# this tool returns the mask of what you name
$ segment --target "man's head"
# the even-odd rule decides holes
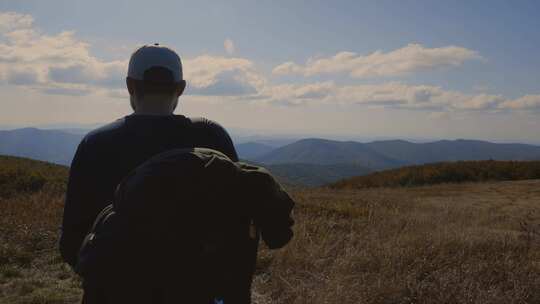
[[[168,115],[172,114],[177,105],[178,98],[183,92],[187,83],[183,79],[182,66],[180,58],[172,49],[162,46],[158,44],[142,46],[131,55],[126,82],[130,97],[131,105],[136,114]]]

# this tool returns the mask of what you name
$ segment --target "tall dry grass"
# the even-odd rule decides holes
[[[295,238],[286,248],[276,251],[261,250],[253,294],[255,303],[526,303],[540,303],[540,244],[539,240],[540,208],[540,181],[509,182],[449,185],[408,188],[349,190],[316,189],[294,190],[292,194],[298,203],[295,213]],[[78,303],[81,295],[79,280],[61,260],[56,250],[57,234],[61,219],[63,198],[60,192],[44,189],[37,192],[0,198],[0,303]]]
[[[540,181],[525,181],[482,184],[448,185],[402,189],[378,189],[354,191],[323,189],[300,191],[294,194],[299,203],[296,213],[297,222],[295,239],[288,247],[278,252],[263,251],[261,257],[264,262],[256,281],[258,303],[518,303],[540,303],[540,200]]]
[[[77,277],[62,261],[57,250],[57,237],[60,224],[63,202],[62,196],[56,193],[44,192],[39,192],[28,195],[22,195],[6,199],[0,197],[0,303],[43,304],[80,303],[80,283]]]

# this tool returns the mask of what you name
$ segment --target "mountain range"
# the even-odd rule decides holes
[[[83,136],[82,134],[75,134],[70,132],[59,130],[46,130],[34,128],[24,128],[12,130],[0,130],[0,155],[7,155],[25,157],[59,164],[68,165],[70,164],[76,149]]]
[[[429,163],[468,160],[540,160],[540,146],[521,144],[505,144],[474,140],[443,140],[426,143],[417,143],[401,140],[389,140],[364,143],[353,141],[340,141],[316,138],[306,138],[289,143],[285,141],[281,146],[252,141],[235,144],[237,152],[242,160],[263,165],[287,183],[313,186],[334,182],[344,178],[367,174],[371,172],[411,165],[417,165]],[[33,128],[0,131],[0,154],[31,158],[65,165],[69,165],[78,144],[86,132],[82,129],[48,130]]]
[[[355,164],[374,169],[382,169],[390,167],[396,167],[407,163],[389,157],[376,151],[365,144],[352,141],[336,141],[324,139],[310,138],[312,139],[303,139],[291,144],[273,150],[255,159],[256,161],[267,164],[302,163],[322,165],[347,164]]]
[[[540,160],[540,146],[521,144],[493,143],[484,141],[459,139],[455,140],[444,140],[426,143],[416,143],[400,140],[377,141],[366,143],[362,143],[351,141],[337,141],[313,138],[300,140],[294,143],[273,150],[255,159],[256,161],[267,164],[299,163],[318,164],[333,164],[352,163],[362,165],[373,170],[380,170],[404,166],[439,162],[469,160]]]
[[[248,142],[235,145],[236,150],[240,158],[248,160],[252,160],[260,158],[260,157],[269,153],[276,148],[269,145],[263,143],[255,142]]]

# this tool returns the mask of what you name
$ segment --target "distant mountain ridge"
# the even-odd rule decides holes
[[[370,168],[385,168],[396,167],[405,163],[389,157],[377,152],[365,144],[352,141],[337,141],[322,139],[311,138],[309,139],[303,139],[291,144],[276,149],[256,160],[262,163],[269,164],[301,163],[310,164],[325,165],[351,163],[364,166]]]
[[[45,130],[34,128],[24,128],[22,129],[8,130],[0,131],[0,154],[23,157],[60,164],[66,165],[70,164],[76,149],[83,136],[80,134],[74,134],[57,130]]]
[[[443,140],[426,143],[413,143],[401,140],[381,141],[372,142],[366,144],[374,150],[388,157],[402,161],[411,164],[419,164],[448,161],[473,160],[485,160],[489,159],[500,160],[536,160],[540,159],[540,146],[521,144],[494,143],[483,141],[458,139],[456,140]]]
[[[343,164],[322,165],[312,164],[292,163],[288,164],[262,165],[265,167],[281,181],[291,185],[314,186],[319,186],[327,184],[347,178],[367,174],[372,172],[371,169],[358,165],[349,163]]]
[[[262,143],[254,142],[246,142],[244,143],[236,144],[235,147],[238,154],[241,159],[255,159],[259,157],[268,153],[274,149],[274,147]]]
[[[367,143],[362,143],[350,141],[337,141],[322,139],[305,139],[274,150],[260,157],[256,161],[269,164],[301,163],[316,164],[327,164],[352,163],[360,165],[376,170],[380,170],[408,165],[422,164],[447,161],[474,160],[540,160],[540,146],[521,144],[501,144],[475,140],[444,140],[427,143],[416,143],[400,140],[378,141]]]
[[[272,172],[291,183],[313,186],[334,182],[349,177],[367,174],[371,172],[413,165],[419,165],[429,163],[468,160],[540,160],[540,146],[521,144],[501,144],[475,140],[444,140],[426,143],[417,143],[401,140],[387,140],[364,143],[352,141],[340,141],[316,138],[307,138],[279,147],[265,143],[253,141],[235,144],[240,159],[258,163],[266,167]],[[0,131],[0,155],[10,155],[30,158],[65,165],[70,164],[78,144],[86,133],[84,129],[48,130],[33,128]]]

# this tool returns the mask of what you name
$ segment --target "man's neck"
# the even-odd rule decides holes
[[[159,112],[147,111],[135,111],[134,110],[133,115],[137,115],[154,116],[170,116],[174,114],[172,113]]]
[[[177,99],[170,96],[164,95],[149,95],[139,99],[135,96],[131,94],[130,101],[135,115],[141,115],[164,116],[168,116],[172,115],[177,104]]]

